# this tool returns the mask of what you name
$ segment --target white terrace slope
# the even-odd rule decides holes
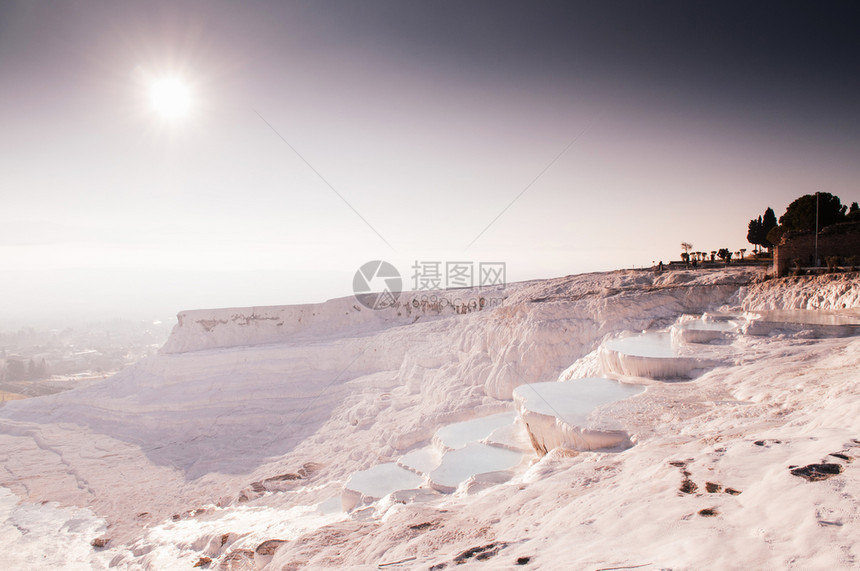
[[[138,539],[144,528],[205,504],[235,505],[241,500],[307,505],[339,495],[341,486],[352,473],[398,457],[411,448],[428,443],[440,425],[510,408],[512,389],[525,382],[553,381],[576,360],[592,352],[606,335],[666,326],[683,313],[698,313],[723,306],[778,309],[794,297],[789,282],[777,281],[746,287],[758,274],[755,270],[725,270],[652,274],[640,271],[582,275],[510,285],[501,304],[470,312],[417,304],[385,311],[359,310],[353,299],[341,299],[311,306],[184,311],[162,353],[133,366],[99,384],[43,398],[8,403],[0,409],[0,483],[28,502],[58,501],[66,505],[86,506],[108,521],[119,558],[126,562],[145,555],[122,552],[121,544]],[[319,464],[308,477],[284,487],[291,493],[258,497],[265,479],[297,471],[309,462]],[[857,304],[857,288],[831,280],[818,285],[829,305]],[[651,429],[639,423],[643,436],[656,437]]]

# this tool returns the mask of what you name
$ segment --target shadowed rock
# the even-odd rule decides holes
[[[682,483],[679,489],[682,493],[688,494],[692,494],[698,490],[698,486],[693,481],[686,477],[682,482]]]
[[[288,542],[284,540],[273,539],[265,541],[258,545],[255,551],[256,555],[271,556],[284,544]]]
[[[456,564],[461,564],[472,558],[479,560],[485,560],[497,555],[500,550],[507,546],[505,543],[491,543],[486,545],[471,548],[457,555],[452,561]]]
[[[254,561],[257,569],[263,568],[270,563],[278,549],[287,542],[286,540],[272,539],[263,542],[256,547]]]
[[[256,565],[253,551],[246,549],[236,549],[228,554],[221,563],[219,567],[220,571],[255,571],[257,567]]]
[[[796,468],[791,470],[791,474],[797,476],[804,478],[811,482],[823,480],[842,473],[843,468],[840,464],[824,463],[819,464],[810,464],[806,466]]]

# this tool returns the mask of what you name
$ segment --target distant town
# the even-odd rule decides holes
[[[0,402],[55,393],[110,376],[124,367],[156,352],[169,335],[173,322],[155,320],[145,321],[113,320],[60,329],[38,329],[29,327],[0,332]]]

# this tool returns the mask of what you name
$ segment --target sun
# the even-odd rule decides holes
[[[154,81],[150,86],[150,99],[153,109],[167,119],[173,120],[178,119],[188,114],[192,102],[191,93],[187,85],[177,78],[165,78]]]

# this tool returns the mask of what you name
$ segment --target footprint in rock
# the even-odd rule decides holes
[[[451,563],[454,565],[460,565],[466,563],[469,559],[474,559],[478,561],[485,561],[497,555],[503,549],[507,547],[507,543],[501,542],[494,542],[486,545],[471,548],[464,551],[452,559]],[[431,571],[439,571],[448,567],[448,563],[443,562],[432,566],[428,569]]]
[[[422,523],[409,525],[408,528],[414,531],[423,531],[431,529],[439,528],[439,522],[424,522]]]
[[[687,470],[687,464],[693,460],[689,459],[686,461],[670,461],[669,465],[679,468],[683,479],[679,488],[679,492],[689,495],[697,492],[699,488],[697,484],[690,478],[691,472]],[[738,495],[742,493],[741,491],[730,487],[723,488],[721,484],[713,482],[705,482],[705,490],[710,494],[723,492],[732,495]]]
[[[679,491],[684,494],[692,494],[698,490],[698,485],[690,479],[691,473],[686,469],[687,463],[693,459],[689,459],[686,461],[670,461],[669,465],[679,468],[683,477],[683,479]]]
[[[769,448],[771,444],[780,444],[783,442],[780,440],[758,440],[753,442],[754,445],[761,447],[767,447]]]
[[[742,492],[730,487],[723,488],[721,484],[713,482],[706,482],[705,488],[708,493],[718,493],[722,492],[726,493],[730,495],[738,495]]]

